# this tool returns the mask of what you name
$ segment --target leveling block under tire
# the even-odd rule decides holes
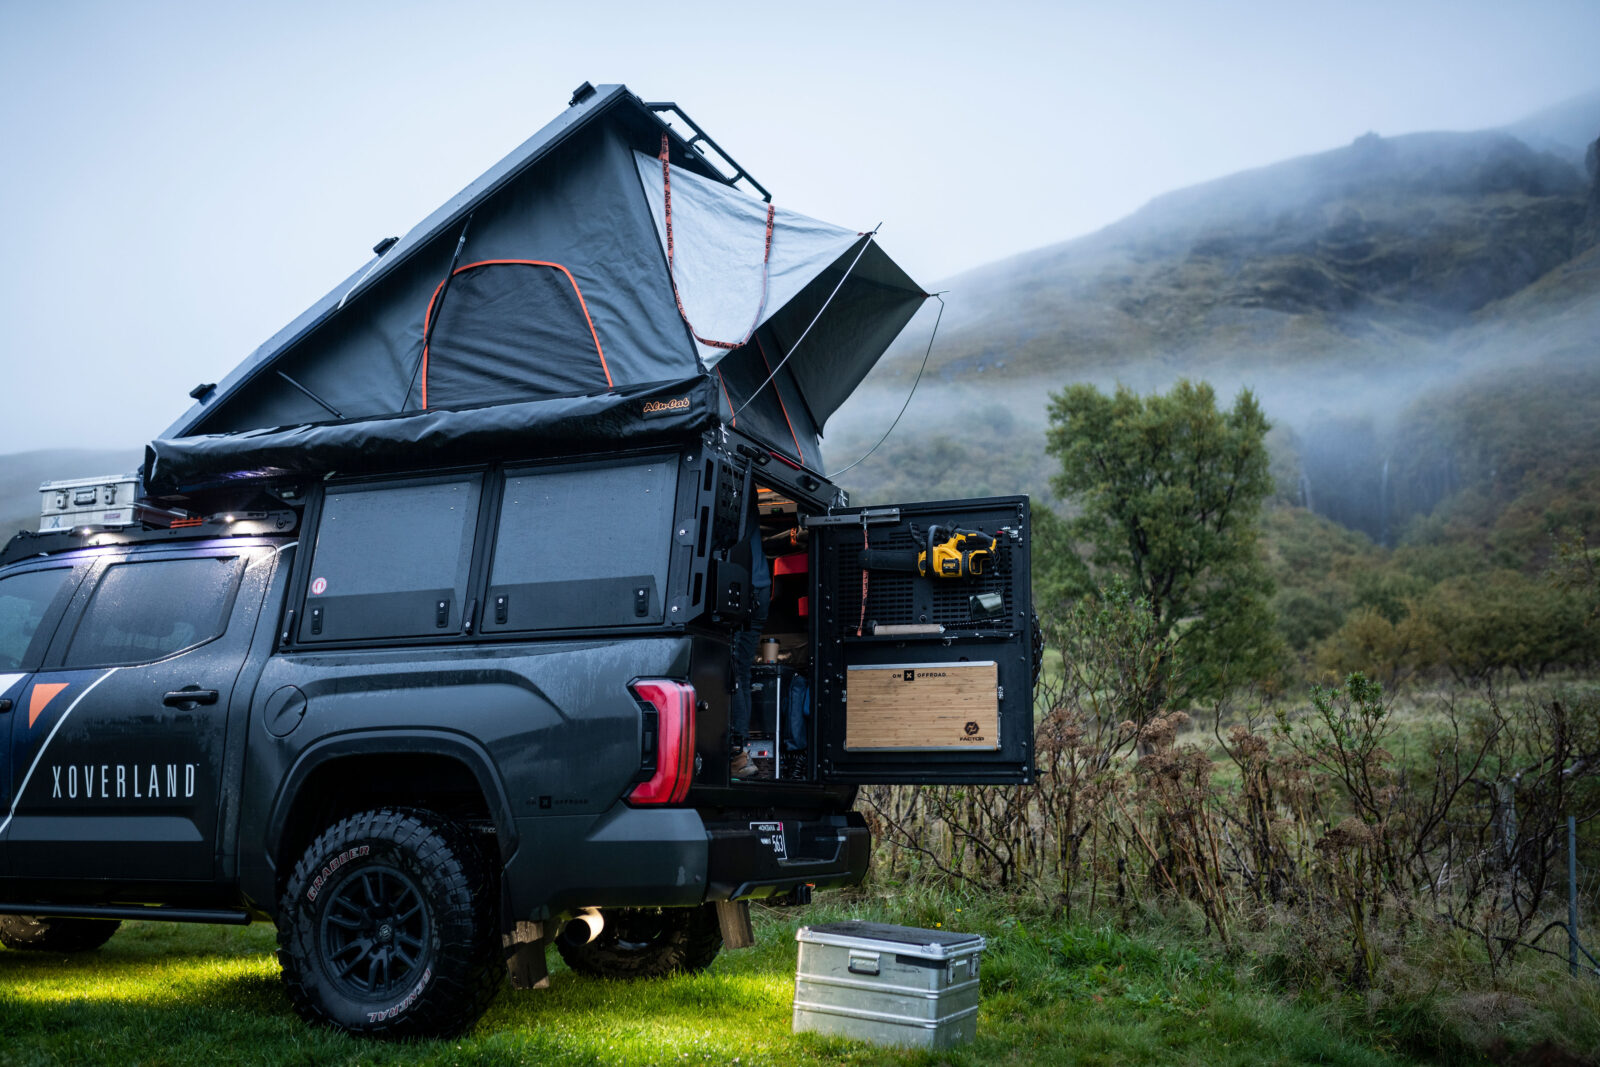
[[[468,1030],[486,1009],[504,976],[493,888],[486,864],[462,827],[429,811],[387,808],[354,815],[335,824],[313,842],[295,868],[281,901],[278,920],[279,958],[291,1001],[302,1016],[358,1035],[391,1038],[446,1037]]]
[[[104,945],[120,926],[120,920],[7,915],[0,917],[0,943],[11,949],[70,953],[94,950]]]
[[[694,973],[709,967],[724,945],[713,904],[688,908],[640,909],[601,909],[605,924],[595,940],[584,944],[557,939],[558,952],[573,971],[589,976],[612,979],[656,978],[675,973]]]

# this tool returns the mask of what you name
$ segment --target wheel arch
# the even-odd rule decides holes
[[[478,744],[461,736],[439,731],[406,730],[402,731],[366,731],[322,739],[304,751],[289,770],[266,827],[265,847],[277,870],[279,891],[300,854],[322,829],[343,816],[374,807],[399,805],[424,808],[468,822],[486,820],[494,828],[495,848],[485,851],[501,865],[517,850],[516,827],[512,809],[490,756]]]

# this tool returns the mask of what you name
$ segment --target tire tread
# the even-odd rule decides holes
[[[506,973],[500,954],[491,865],[483,859],[467,832],[454,822],[422,809],[386,807],[354,814],[329,827],[312,842],[290,876],[280,905],[278,922],[279,958],[286,988],[297,1011],[306,1019],[365,1036],[395,1039],[454,1036],[468,1030],[487,1009]],[[301,940],[315,937],[311,910],[300,906],[306,885],[327,858],[355,844],[378,842],[410,853],[418,869],[436,872],[438,897],[433,921],[440,930],[470,930],[468,944],[459,944],[445,936],[433,962],[433,978],[416,1002],[402,1014],[378,1022],[342,1020],[331,1014],[320,990],[321,976],[315,965],[299,958]]]

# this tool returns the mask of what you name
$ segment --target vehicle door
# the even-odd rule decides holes
[[[1030,514],[1026,496],[834,510],[807,520],[813,540],[815,702],[819,776],[825,780],[860,783],[1019,783],[1031,780],[1033,764],[1033,689],[1037,664],[1030,583]],[[908,570],[936,526],[943,541],[955,530],[983,533],[962,543],[969,548],[995,538],[993,554],[980,561],[981,573],[921,574]]]
[[[9,826],[14,809],[13,788],[28,774],[28,764],[12,758],[13,723],[35,720],[56,694],[48,686],[41,689],[29,684],[86,566],[63,560],[16,568],[0,577],[0,874],[7,873]]]
[[[236,680],[247,655],[272,558],[272,548],[214,543],[184,548],[142,551],[105,556],[91,569],[33,680],[33,692],[47,691],[50,699],[27,718],[13,716],[13,751],[31,772],[18,789],[8,840],[13,875],[22,877],[170,881],[205,880],[214,877],[226,739]],[[239,694],[239,719],[249,693]]]

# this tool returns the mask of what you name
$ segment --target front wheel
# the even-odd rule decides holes
[[[120,926],[120,920],[82,918],[0,915],[0,944],[19,950],[75,953],[93,950],[104,945]]]
[[[506,971],[499,957],[495,900],[486,864],[462,827],[430,812],[406,809],[380,809],[347,817],[318,836],[297,864],[280,904],[278,920],[279,959],[291,1001],[302,1017],[360,1035],[399,1038],[455,1036],[471,1027],[486,1009]]]
[[[709,904],[690,908],[638,909],[601,909],[605,925],[594,941],[579,945],[559,938],[556,945],[563,960],[573,971],[594,977],[614,979],[654,978],[674,973],[695,973],[708,967],[724,945],[714,905]]]

